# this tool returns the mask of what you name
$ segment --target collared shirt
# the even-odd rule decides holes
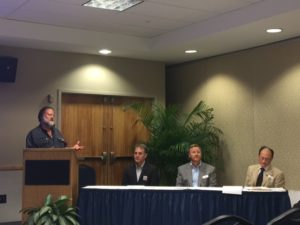
[[[37,126],[37,127],[31,130],[28,134],[26,138],[26,148],[62,148],[66,147],[66,143],[62,135],[58,129],[54,127],[52,129],[52,138],[48,135],[46,130],[44,130],[41,126]]]
[[[200,164],[196,166],[191,163],[192,171],[192,186],[194,187],[198,187],[198,184],[200,175],[200,171],[201,161]]]
[[[261,170],[261,168],[264,168],[264,172],[268,170],[270,167],[270,165],[269,165],[265,167],[261,167],[261,165],[258,169],[258,174],[260,174]]]
[[[137,166],[136,164],[136,172],[137,180],[138,182],[140,177],[144,164],[145,164],[145,160],[144,162],[141,166]]]

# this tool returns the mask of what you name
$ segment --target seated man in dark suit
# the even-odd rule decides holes
[[[122,181],[122,185],[139,185],[154,186],[158,186],[159,184],[159,176],[158,172],[154,166],[146,162],[147,154],[147,146],[143,144],[138,144],[135,146],[134,155],[134,163],[125,170]]]

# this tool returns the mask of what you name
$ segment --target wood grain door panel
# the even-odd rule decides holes
[[[124,105],[136,102],[152,102],[152,98],[140,98],[96,95],[84,94],[78,94],[62,93],[61,118],[61,125],[62,131],[67,142],[72,146],[78,139],[86,148],[77,152],[77,156],[82,160],[79,162],[92,167],[96,170],[96,181],[98,185],[120,185],[124,169],[132,162],[132,155],[133,147],[137,142],[146,141],[149,137],[147,129],[140,123],[133,125],[137,118],[136,112],[130,110],[124,111]],[[106,160],[103,160],[103,154],[106,154]]]

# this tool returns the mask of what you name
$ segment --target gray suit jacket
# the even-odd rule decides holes
[[[212,186],[216,186],[217,184],[216,176],[215,167],[212,166],[203,162],[201,162],[199,177],[198,182],[198,186],[205,187]],[[189,163],[182,165],[178,168],[178,172],[176,182],[176,186],[192,186],[192,166],[190,162]]]
[[[270,165],[264,173],[262,185],[263,187],[267,187],[271,188],[276,187],[284,187],[285,185],[285,180],[283,172],[277,168]],[[256,183],[257,179],[261,166],[258,164],[254,165],[249,166],[247,172],[245,182],[245,186],[256,186]]]

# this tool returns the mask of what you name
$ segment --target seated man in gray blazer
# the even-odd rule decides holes
[[[271,163],[274,155],[274,151],[270,148],[266,146],[262,146],[259,150],[258,155],[258,164],[249,166],[247,172],[245,182],[245,186],[260,186],[272,188],[277,187],[284,187],[285,185],[285,180],[283,172],[277,168],[272,166]]]
[[[190,162],[185,164],[178,167],[178,172],[176,182],[176,186],[202,187],[216,186],[217,184],[216,176],[215,167],[201,161],[202,157],[201,147],[197,144],[194,144],[190,146],[188,151],[188,155],[191,161]]]

